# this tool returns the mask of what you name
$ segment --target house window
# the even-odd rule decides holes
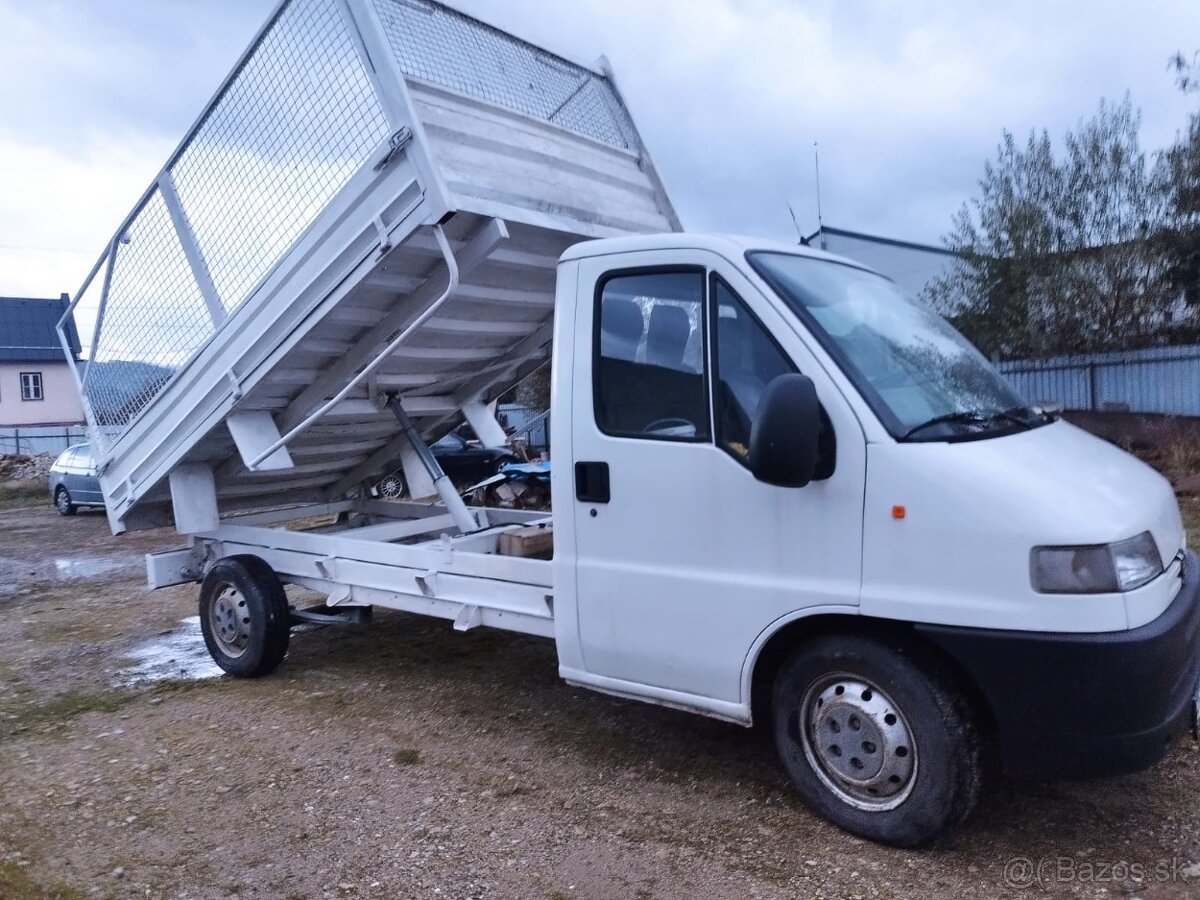
[[[21,395],[22,401],[41,401],[44,399],[43,394],[42,373],[38,372],[20,373]]]

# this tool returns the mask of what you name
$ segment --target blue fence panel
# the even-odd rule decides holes
[[[19,427],[0,427],[0,455],[9,454],[31,455],[40,454],[50,454],[57,455],[71,445],[87,441],[87,433],[84,426],[21,426]]]
[[[999,369],[1026,399],[1035,403],[1058,403],[1068,410],[1098,411],[1120,409],[1138,413],[1200,416],[1200,346],[1186,346],[1055,357],[1038,360],[1015,360],[999,362]]]
[[[501,404],[497,411],[507,431],[511,432],[515,431],[526,437],[530,448],[536,450],[544,450],[549,448],[549,417],[544,417],[542,411],[515,404]]]

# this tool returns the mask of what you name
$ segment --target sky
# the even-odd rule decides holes
[[[1096,110],[1101,98],[1120,99],[1127,91],[1143,114],[1142,144],[1150,151],[1169,144],[1200,100],[1180,94],[1166,65],[1173,52],[1200,50],[1200,4],[1194,0],[990,0],[569,0],[452,0],[457,7],[587,65],[606,54],[686,228],[795,239],[789,203],[807,234],[817,225],[813,143],[820,143],[822,213],[827,224],[912,241],[940,244],[957,209],[970,198],[1004,128],[1021,135],[1045,127],[1057,138]],[[274,5],[273,0],[0,0],[0,295],[52,296],[75,292],[119,223],[134,205]]]

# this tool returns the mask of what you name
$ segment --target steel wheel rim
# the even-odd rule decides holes
[[[916,780],[918,764],[917,745],[904,714],[885,692],[859,676],[837,673],[817,679],[806,690],[799,708],[799,731],[805,756],[810,766],[827,789],[848,805],[861,810],[879,812],[896,808],[910,796]]]
[[[208,620],[213,639],[223,654],[230,658],[239,658],[246,652],[251,636],[251,620],[245,597],[232,585],[223,584],[217,598],[209,607]]]

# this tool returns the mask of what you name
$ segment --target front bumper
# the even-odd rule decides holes
[[[1174,601],[1157,619],[1139,628],[1098,634],[1031,633],[920,625],[915,629],[949,654],[972,678],[988,704],[995,722],[1001,758],[1006,770],[1015,775],[1039,777],[1087,777],[1131,772],[1149,767],[1164,757],[1174,742],[1193,725],[1200,674],[1200,560],[1191,552],[1185,553],[1181,569],[1182,585]]]

